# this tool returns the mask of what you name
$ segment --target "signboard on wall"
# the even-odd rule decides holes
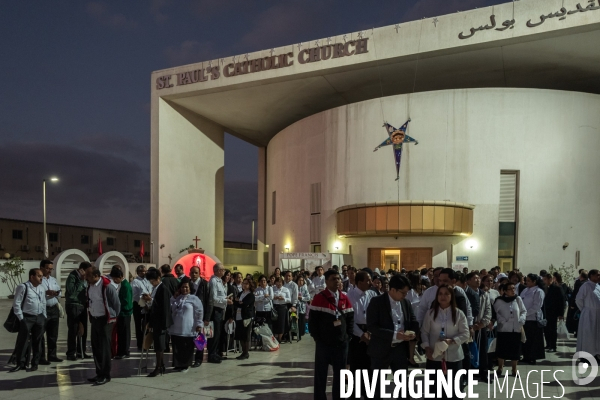
[[[468,268],[468,262],[453,262],[452,265],[452,269],[456,271],[461,271],[465,268],[469,269]]]
[[[296,253],[281,253],[280,255],[280,259],[329,259],[330,255],[327,253],[309,253],[300,252]]]

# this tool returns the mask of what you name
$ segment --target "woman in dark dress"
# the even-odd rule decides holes
[[[173,322],[171,314],[170,299],[172,295],[167,286],[161,282],[161,277],[158,271],[154,270],[149,270],[146,275],[146,279],[152,284],[153,290],[151,296],[151,306],[148,314],[149,322],[149,329],[152,333],[153,337],[154,348],[156,355],[156,366],[153,372],[151,372],[147,377],[155,377],[159,374],[163,375],[165,368],[163,357],[166,346],[166,339],[167,329]]]
[[[510,282],[500,285],[499,289],[501,296],[497,297],[493,305],[494,313],[497,323],[496,354],[498,361],[498,375],[503,376],[504,360],[511,360],[512,368],[512,375],[516,377],[517,365],[521,355],[522,335],[522,328],[525,324],[527,311],[521,298],[515,294],[515,285]]]
[[[241,344],[242,350],[242,354],[235,359],[241,360],[248,359],[249,355],[248,351],[250,347],[252,325],[252,321],[255,315],[255,297],[253,293],[255,286],[253,279],[246,278],[242,283],[242,292],[237,300],[234,304],[235,312],[235,321],[236,325],[235,332],[235,340],[238,340]]]

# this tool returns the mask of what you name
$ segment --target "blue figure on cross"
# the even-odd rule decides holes
[[[387,130],[389,137],[373,150],[376,151],[380,148],[389,145],[393,145],[397,176],[395,180],[398,181],[401,162],[402,148],[403,143],[413,143],[418,144],[418,141],[406,134],[406,133],[410,119],[409,119],[398,129],[397,129],[386,122],[383,126]]]

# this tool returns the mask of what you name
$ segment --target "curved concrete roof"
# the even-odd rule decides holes
[[[162,98],[181,110],[187,109],[220,125],[228,132],[257,145],[265,146],[276,133],[300,119],[330,108],[374,98],[406,93],[458,88],[507,87],[540,88],[600,93],[600,78],[598,68],[600,61],[600,7],[595,3],[564,0],[565,14],[562,19],[562,0],[524,0],[515,2],[364,31],[297,44],[235,56],[237,62],[293,52],[293,66],[227,77],[223,76],[223,68],[234,60],[230,57],[154,72],[152,76],[153,113],[157,110],[158,97]],[[302,64],[298,62],[298,51],[358,39],[368,38],[368,53]],[[220,65],[221,73],[219,79],[177,86],[177,74],[206,68]],[[156,78],[171,76],[172,88],[156,89]],[[472,37],[460,40],[459,33],[470,34],[470,28],[477,29]],[[514,24],[502,24],[514,19]],[[492,27],[492,14],[496,22]]]

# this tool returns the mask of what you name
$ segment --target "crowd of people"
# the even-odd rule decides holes
[[[165,352],[172,352],[172,371],[184,372],[202,365],[205,352],[197,350],[194,341],[199,333],[212,329],[207,340],[207,362],[220,363],[237,341],[242,349],[238,360],[248,359],[253,330],[257,322],[268,326],[278,342],[292,341],[292,321],[299,342],[308,332],[315,342],[314,394],[316,399],[325,399],[328,368],[333,367],[333,398],[339,398],[340,370],[406,369],[419,366],[424,357],[425,368],[446,370],[479,369],[479,380],[488,381],[492,369],[503,375],[506,360],[511,362],[511,375],[517,375],[519,362],[534,364],[557,349],[557,327],[564,326],[577,337],[577,351],[585,351],[600,359],[600,277],[598,270],[582,271],[572,286],[565,283],[558,272],[522,275],[519,271],[501,274],[500,269],[459,271],[443,267],[383,272],[366,268],[359,270],[351,266],[316,267],[315,271],[282,271],[277,267],[272,275],[255,277],[228,270],[216,263],[209,281],[202,277],[197,267],[192,267],[186,277],[182,265],[176,265],[173,272],[168,264],[156,269],[137,266],[135,278],[129,283],[120,267],[114,267],[107,277],[89,263],[83,262],[67,277],[64,310],[58,301],[62,294],[61,287],[52,276],[53,262],[44,259],[38,268],[29,271],[29,280],[16,288],[13,310],[21,322],[13,355],[14,372],[62,361],[57,355],[58,326],[61,313],[67,316],[67,360],[92,358],[85,352],[89,319],[91,334],[91,346],[97,374],[90,381],[100,386],[111,380],[111,361],[130,358],[131,315],[134,321],[136,350],[152,347],[156,358],[155,368],[147,377],[165,374]]]

